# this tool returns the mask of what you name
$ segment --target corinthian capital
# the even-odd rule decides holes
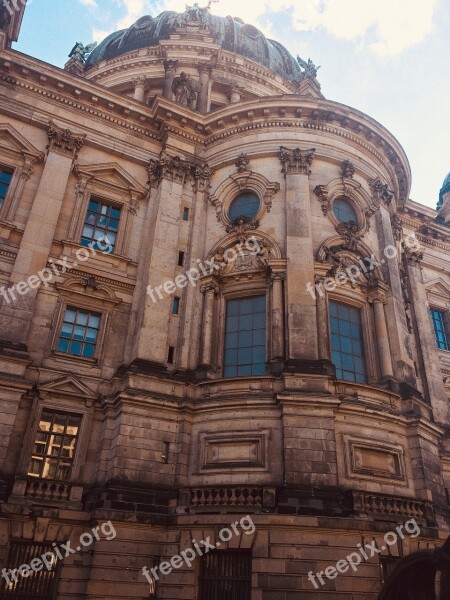
[[[278,156],[282,164],[282,171],[285,175],[289,173],[296,174],[303,174],[310,175],[311,171],[310,168],[312,164],[315,152],[315,148],[306,150],[302,150],[299,148],[292,150],[282,147],[281,148]]]
[[[65,156],[71,158],[76,158],[78,152],[81,148],[83,146],[86,135],[75,135],[68,129],[64,129],[57,126],[54,122],[50,122],[47,130],[49,141],[48,150]]]

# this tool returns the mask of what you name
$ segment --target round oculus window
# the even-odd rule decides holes
[[[336,198],[333,203],[333,212],[336,218],[340,222],[347,222],[352,221],[357,224],[358,220],[357,213],[352,205],[347,199],[343,198]]]
[[[240,195],[232,201],[229,211],[229,217],[231,221],[233,221],[240,217],[253,218],[256,216],[260,208],[260,200],[255,194],[251,193],[245,193]]]

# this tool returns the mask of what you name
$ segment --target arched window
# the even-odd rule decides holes
[[[333,212],[336,218],[340,222],[346,222],[353,221],[354,223],[358,223],[358,218],[355,210],[350,202],[345,198],[341,197],[334,200],[333,205]]]
[[[240,217],[245,217],[254,218],[257,214],[260,208],[260,202],[259,198],[254,193],[246,192],[236,197],[232,202],[230,206],[229,213],[229,217],[231,222]]]

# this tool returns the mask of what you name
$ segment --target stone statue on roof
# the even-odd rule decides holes
[[[302,78],[309,78],[313,79],[317,77],[317,73],[321,66],[317,67],[309,57],[307,62],[303,60],[300,56],[297,56],[297,61],[302,68],[304,69],[302,73]]]
[[[81,42],[77,42],[69,54],[69,58],[74,60],[78,60],[84,63],[87,57],[97,46],[97,42],[94,42],[85,46]]]

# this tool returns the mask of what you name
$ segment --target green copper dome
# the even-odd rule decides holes
[[[230,17],[220,17],[212,15],[204,9],[200,9],[202,28],[207,28],[210,32],[215,44],[219,45],[225,50],[236,53],[255,61],[274,71],[287,80],[300,80],[302,71],[298,63],[285,47],[277,42],[266,38],[263,33],[252,25],[244,24],[241,20]],[[90,55],[86,63],[86,69],[90,68],[102,61],[112,59],[131,51],[158,45],[160,40],[169,39],[169,35],[185,24],[186,15],[171,11],[166,11],[154,18],[148,15],[141,18],[130,28],[116,32],[108,36]]]

